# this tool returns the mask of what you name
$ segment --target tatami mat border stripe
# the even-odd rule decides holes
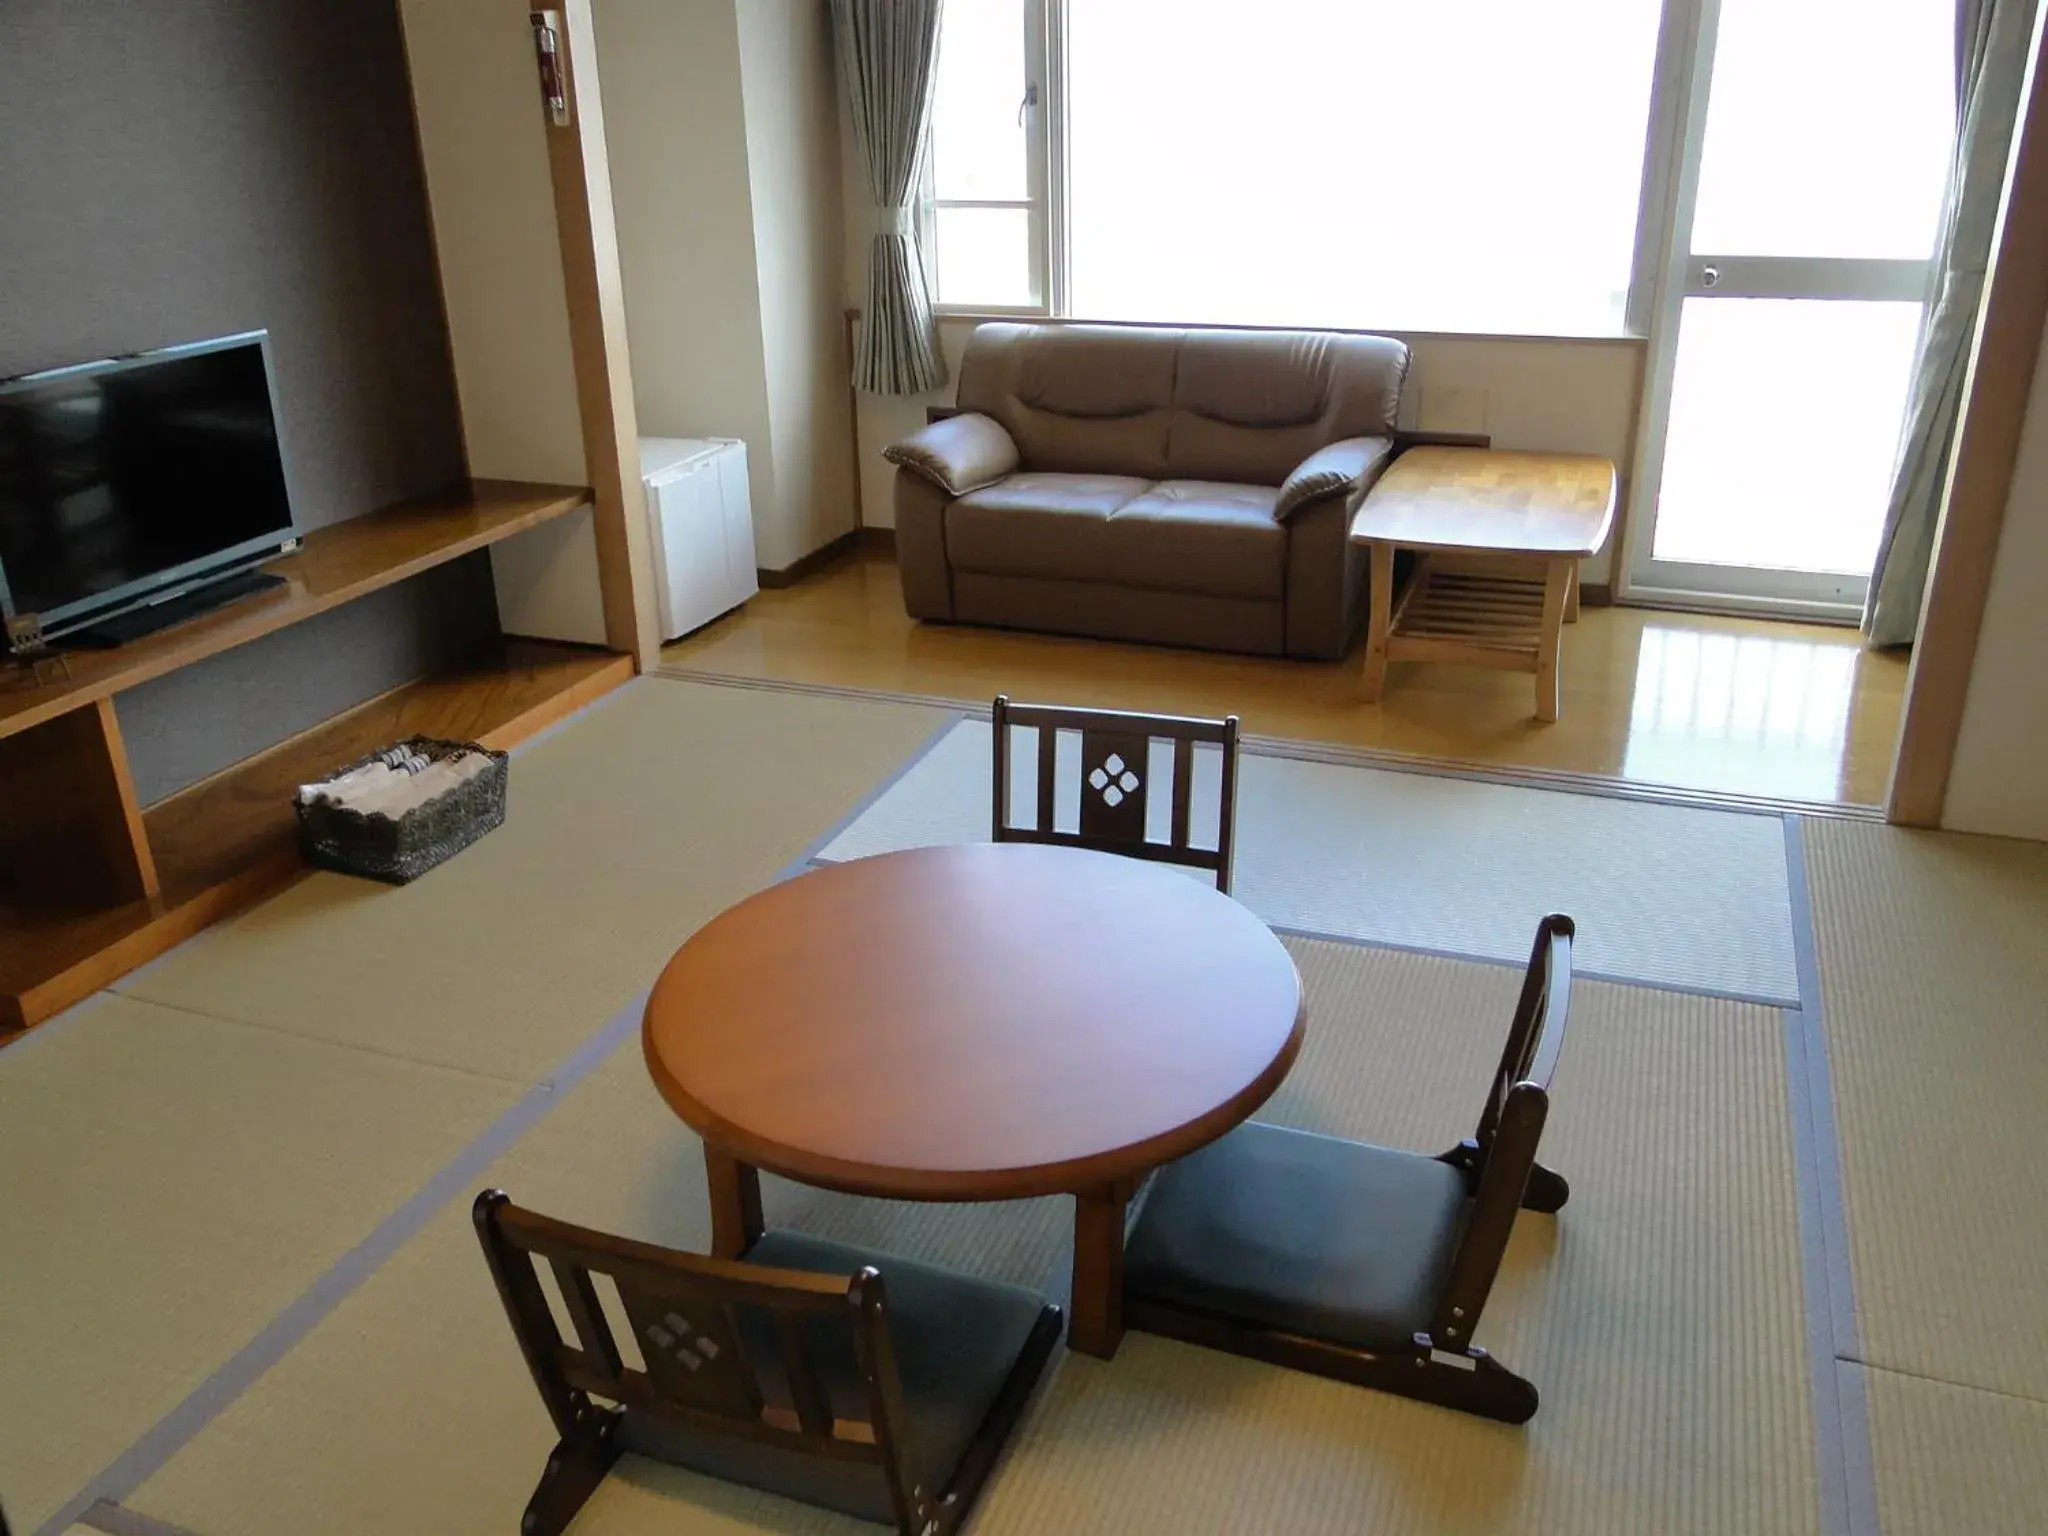
[[[112,1536],[196,1536],[185,1528],[162,1521],[103,1499],[84,1512],[76,1524]]]
[[[871,809],[937,747],[964,718],[962,712],[951,709],[926,738],[896,769],[887,775],[838,820],[818,836],[799,854],[772,877],[770,883],[778,884],[802,874],[819,865],[818,855]]]
[[[474,1195],[477,1180],[577,1085],[638,1031],[650,987],[637,994],[542,1082],[535,1085],[291,1303],[241,1349],[38,1528],[37,1536],[61,1536],[97,1506],[117,1505],[135,1491],[299,1342],[452,1200]]]
[[[1833,1355],[1843,1359],[1861,1360],[1862,1351],[1856,1307],[1829,1059],[1803,830],[1800,817],[1785,817],[1787,879],[1792,903],[1794,949],[1801,1003],[1795,1014],[1805,1040],[1805,1090],[1809,1094],[1816,1138],[1818,1193]]]
[[[1881,1536],[1867,1396],[1857,1358],[1860,1354],[1830,1067],[1825,1036],[1810,891],[1801,817],[1783,817],[1800,1007],[1784,1011],[1788,1084],[1792,1114],[1802,1264],[1813,1372],[1814,1408],[1823,1531],[1830,1536]]]
[[[1520,970],[1525,963],[1520,960],[1423,945],[1408,944],[1280,924],[1267,924],[1271,931],[1282,936]],[[1784,1006],[1781,998],[1675,983],[1578,967],[1574,971],[1581,979],[1776,1008]],[[810,870],[833,867],[834,862],[816,855],[863,813],[860,807],[810,852],[774,876],[776,884]],[[917,753],[920,757],[936,743],[928,743]]]
[[[1487,766],[1450,758],[1426,757],[1378,749],[1251,733],[1240,736],[1245,750],[1267,756],[1358,767],[1689,808],[1767,815],[1795,812],[1858,820],[1882,819],[1877,807],[1804,801],[1630,781],[1597,774],[1532,766]]]
[[[1488,767],[1457,759],[1428,757],[1372,748],[1244,732],[1240,739],[1244,750],[1262,755],[1392,771],[1675,806],[1770,815],[1797,814],[1851,820],[1882,821],[1881,807],[1746,795],[1738,793],[1630,782],[1602,775],[1536,767]],[[989,719],[990,704],[974,700],[779,679],[755,678],[664,665],[649,675],[710,685],[955,709],[968,718]]]
[[[1859,1361],[1837,1360],[1834,1371],[1838,1409],[1841,1417],[1847,1503],[1848,1529],[1856,1536],[1880,1536],[1882,1525],[1874,1464],[1866,1369]]]
[[[1798,1010],[1782,1011],[1792,1137],[1806,1333],[1812,1364],[1811,1383],[1822,1533],[1826,1536],[1875,1536],[1875,1527],[1857,1528],[1850,1520],[1848,1425],[1842,1407],[1831,1327],[1830,1287],[1828,1279],[1821,1210],[1819,1165],[1822,1155],[1814,1123],[1807,1044]]]
[[[1273,932],[1284,936],[1398,952],[1490,966],[1524,969],[1526,962],[1521,959],[1484,955],[1424,945],[1416,945],[1270,923]],[[1776,1008],[1783,1008],[1783,998],[1662,981],[1575,966],[1574,975],[1581,979]]]

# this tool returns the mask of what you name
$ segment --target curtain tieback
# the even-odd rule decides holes
[[[895,236],[914,242],[916,234],[916,218],[914,205],[877,205],[872,208],[871,236]]]

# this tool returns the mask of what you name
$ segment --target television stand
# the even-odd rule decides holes
[[[118,647],[256,593],[287,586],[286,578],[252,566],[155,603],[149,603],[62,636],[64,643],[98,649]]]
[[[113,648],[63,650],[61,668],[0,670],[0,1047],[183,940],[310,872],[299,855],[293,796],[296,787],[405,736],[424,735],[508,748],[633,677],[634,657],[593,647],[514,639],[377,696],[148,806],[139,803],[114,703],[126,691],[307,621],[590,504],[585,488],[483,480],[458,485],[307,533],[299,550],[269,565],[287,584]]]

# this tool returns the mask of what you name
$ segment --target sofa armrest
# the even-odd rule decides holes
[[[946,621],[954,618],[951,571],[945,544],[945,513],[952,500],[948,493],[917,473],[899,467],[894,477],[893,497],[896,558],[907,613],[913,618]]]
[[[1021,458],[1009,433],[994,419],[978,413],[965,413],[934,422],[884,451],[885,460],[915,474],[952,497],[960,497],[1003,478],[1017,469]]]
[[[1327,444],[1299,464],[1284,480],[1274,514],[1283,523],[1309,507],[1334,498],[1350,502],[1376,481],[1393,452],[1393,441],[1384,437],[1356,437]]]
[[[1369,604],[1369,547],[1349,541],[1349,529],[1354,513],[1350,500],[1332,495],[1305,506],[1286,526],[1288,548],[1284,611],[1284,654],[1301,659],[1341,660],[1363,623]]]

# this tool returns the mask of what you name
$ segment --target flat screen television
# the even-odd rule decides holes
[[[258,331],[29,374],[0,382],[0,611],[11,647],[19,651],[149,605],[183,597],[271,558],[296,542],[267,332]]]

